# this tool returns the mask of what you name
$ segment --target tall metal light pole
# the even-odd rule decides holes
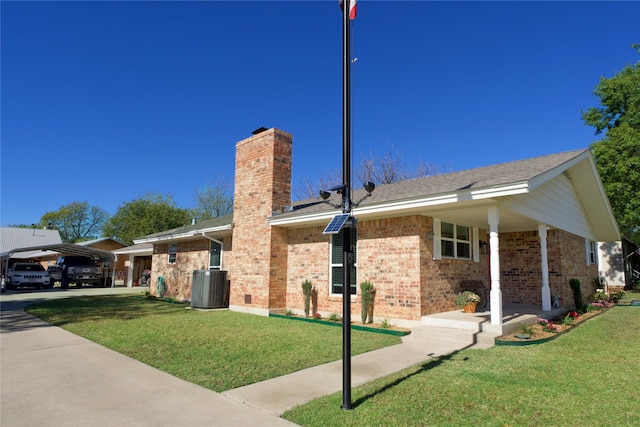
[[[351,152],[350,77],[350,16],[351,0],[344,0],[343,5],[343,106],[343,176],[342,203],[343,213],[351,214],[351,194],[350,189],[351,179],[350,160]],[[352,410],[351,393],[351,318],[350,307],[351,303],[350,292],[350,279],[353,259],[350,239],[351,227],[355,227],[355,222],[342,229],[343,259],[343,378],[343,397],[342,410]]]

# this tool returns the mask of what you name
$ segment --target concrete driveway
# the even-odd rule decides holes
[[[259,409],[172,376],[56,327],[50,325],[24,312],[24,307],[34,302],[55,298],[64,298],[77,295],[115,293],[141,293],[144,288],[88,288],[63,290],[55,288],[51,290],[5,292],[0,297],[0,423],[1,427],[66,426],[255,426],[290,426],[294,424]]]

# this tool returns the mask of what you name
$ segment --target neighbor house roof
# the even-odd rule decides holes
[[[126,246],[125,244],[111,237],[102,237],[104,238],[100,238],[86,241],[78,242],[76,243],[79,245],[86,246],[90,246],[99,243],[110,241],[112,241],[121,245]]]
[[[232,234],[233,215],[224,216],[212,219],[199,221],[195,224],[186,225],[172,229],[148,235],[134,239],[135,244],[172,241],[191,240],[198,238],[207,237],[215,238],[228,236]]]
[[[2,259],[13,249],[17,248],[50,244],[57,244],[62,243],[58,230],[50,229],[21,228],[15,227],[0,227],[0,254]]]
[[[153,243],[142,243],[140,244],[135,244],[131,246],[127,246],[119,249],[113,250],[112,252],[117,255],[131,255],[138,256],[153,255]]]
[[[438,212],[453,215],[453,211],[482,206],[503,204],[512,208],[514,212],[510,222],[501,220],[501,229],[524,227],[525,222],[523,212],[518,212],[517,204],[523,201],[516,196],[529,194],[561,175],[568,177],[589,223],[596,232],[599,241],[619,240],[618,229],[605,193],[590,150],[582,149],[506,163],[398,182],[377,187],[370,197],[363,198],[366,194],[362,188],[352,192],[352,201],[362,201],[351,211],[355,217],[371,219],[416,214],[433,215]],[[294,204],[293,211],[274,216],[270,220],[271,225],[294,227],[326,223],[337,211],[317,197]],[[573,230],[561,223],[553,224],[554,218],[541,212],[526,223],[544,222],[579,234],[585,230]],[[486,215],[477,214],[473,219],[470,209],[464,217],[468,221],[486,221]],[[341,204],[340,195],[334,193],[328,201],[336,205]],[[487,222],[478,222],[479,227]]]

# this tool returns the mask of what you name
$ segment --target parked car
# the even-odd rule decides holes
[[[21,262],[17,262],[8,269],[5,281],[6,289],[11,290],[21,287],[29,286],[30,287],[35,287],[39,289],[43,288],[47,289],[52,287],[52,283],[49,274],[40,263]]]
[[[85,284],[90,284],[94,286],[100,285],[104,285],[105,280],[102,267],[96,261],[90,257],[86,256],[69,255],[69,256],[59,256],[55,265],[47,267],[53,281],[59,281],[62,288],[68,288],[70,283],[74,283],[78,288]]]

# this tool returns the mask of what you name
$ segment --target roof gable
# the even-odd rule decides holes
[[[434,215],[438,210],[451,214],[452,210],[490,204],[497,204],[519,195],[530,199],[533,191],[563,176],[570,179],[569,189],[575,196],[585,226],[568,227],[577,234],[604,241],[620,239],[616,223],[606,196],[591,153],[589,148],[539,157],[405,181],[378,186],[370,198],[363,199],[365,190],[353,191],[353,201],[363,200],[352,213],[359,218],[379,218],[413,214]],[[270,224],[282,226],[304,226],[308,224],[326,222],[336,211],[317,198],[300,202],[292,212],[271,217]],[[526,222],[528,211],[522,210],[518,212],[518,221],[514,220],[512,226],[535,222],[535,216],[529,216]],[[333,194],[330,203],[340,204],[339,195]],[[475,219],[481,225],[486,224],[486,215]],[[539,215],[540,218],[553,219],[554,215]],[[557,226],[563,229],[564,222],[559,220]],[[464,219],[471,220],[468,212]],[[561,196],[558,203],[563,204]]]

